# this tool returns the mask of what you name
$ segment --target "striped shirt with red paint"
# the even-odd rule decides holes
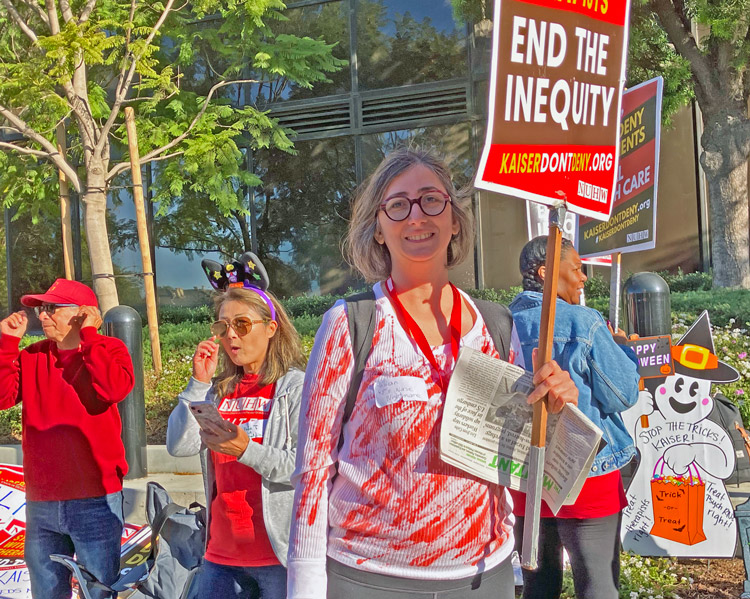
[[[308,363],[303,393],[296,470],[292,480],[296,488],[288,565],[289,599],[322,598],[326,596],[326,555],[345,565],[367,571],[411,579],[446,580],[463,578],[493,567],[509,556],[513,548],[512,517],[509,496],[503,487],[483,481],[443,462],[439,456],[439,437],[444,396],[437,383],[438,375],[401,326],[379,284],[374,287],[376,298],[376,330],[357,399],[345,431],[343,447],[337,451],[346,396],[353,369],[353,355],[344,301],[339,302],[325,314]],[[460,344],[497,357],[492,339],[477,308],[473,328],[463,337]],[[449,344],[432,348],[440,368],[452,373],[454,365]],[[511,362],[521,346],[513,329]],[[398,377],[409,377],[402,397]]]

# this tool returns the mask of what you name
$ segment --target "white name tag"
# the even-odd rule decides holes
[[[376,379],[374,384],[375,400],[377,407],[381,408],[402,401],[408,401],[427,402],[428,398],[427,389],[424,380],[418,377],[407,376],[393,377],[383,376]]]
[[[244,422],[239,425],[247,434],[250,439],[263,438],[264,432],[264,427],[266,420],[252,419],[251,420]]]

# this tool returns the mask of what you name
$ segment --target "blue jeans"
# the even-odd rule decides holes
[[[286,599],[287,572],[286,568],[280,565],[259,567],[241,567],[221,565],[205,560],[197,575],[197,592],[194,596],[204,599],[216,598],[225,599]]]
[[[76,555],[77,561],[101,582],[110,586],[118,579],[123,518],[122,491],[99,497],[60,501],[28,501],[26,505],[26,523],[25,560],[29,571],[32,596],[36,599],[68,599],[71,594],[71,572],[63,565],[49,560],[49,554]],[[99,590],[91,590],[94,599],[107,599],[115,595]]]

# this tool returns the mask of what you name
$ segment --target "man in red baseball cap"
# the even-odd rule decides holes
[[[79,561],[100,581],[111,585],[118,577],[121,533],[123,520],[122,499],[122,480],[128,469],[121,437],[121,421],[116,404],[127,396],[134,386],[133,366],[126,346],[120,340],[97,333],[102,321],[95,293],[84,284],[59,278],[44,294],[23,295],[20,302],[38,315],[46,338],[20,351],[19,344],[28,327],[27,312],[19,311],[0,321],[0,410],[22,403],[24,473],[27,494],[25,558],[29,571],[32,596],[36,599],[67,599],[71,595],[70,573],[65,567],[49,559],[50,554],[76,554]],[[115,596],[102,590],[92,593],[98,599]]]

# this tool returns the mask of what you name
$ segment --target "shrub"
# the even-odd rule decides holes
[[[493,288],[479,289],[470,289],[465,291],[471,296],[475,298],[502,304],[507,305],[512,302],[515,296],[522,291],[522,286],[514,286],[508,289],[497,289]]]
[[[341,296],[325,295],[320,296],[299,296],[283,299],[282,304],[291,318],[305,315],[314,316],[322,316],[335,302]]]
[[[322,323],[322,316],[306,314],[294,317],[292,320],[294,326],[298,332],[302,337],[308,336],[309,337],[313,337]]]
[[[705,309],[709,311],[711,323],[717,326],[724,327],[729,325],[731,320],[735,326],[750,326],[750,309],[750,291],[735,289],[718,289],[702,290],[671,294],[671,306],[673,315],[678,314],[686,320],[695,320],[700,313]]]
[[[668,285],[672,293],[679,293],[689,291],[706,291],[712,289],[712,274],[701,272],[685,273],[679,267],[676,274],[672,274],[666,271],[661,271],[657,273],[663,278]]]
[[[601,275],[596,274],[587,280],[584,287],[584,292],[587,303],[590,299],[601,298],[606,298],[608,302],[610,291],[610,282]]]
[[[211,323],[214,318],[213,307],[207,304],[202,306],[192,307],[166,306],[162,306],[159,311],[159,324],[179,324],[188,322],[193,323]]]

